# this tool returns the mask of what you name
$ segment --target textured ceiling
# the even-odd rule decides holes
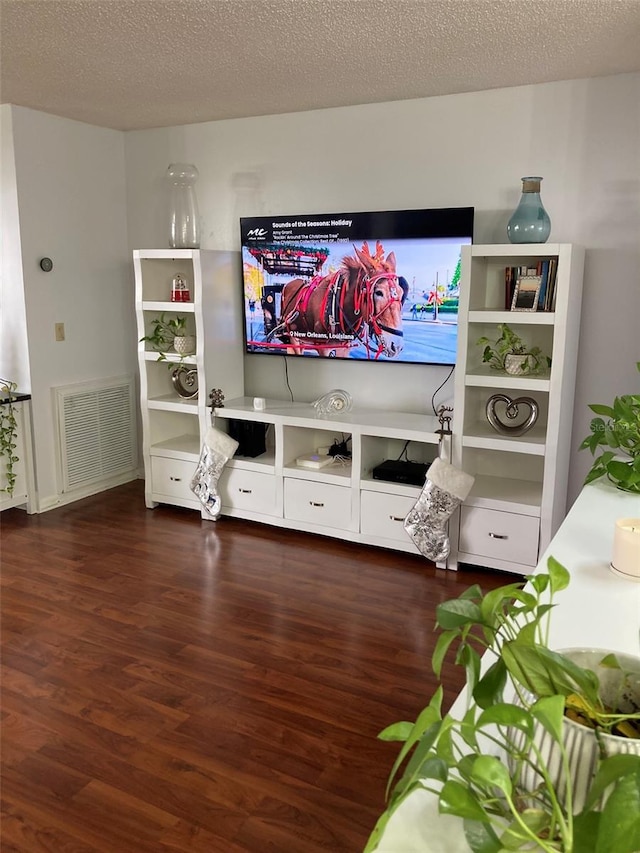
[[[640,70],[640,0],[0,0],[0,93],[3,101],[98,125],[121,129],[149,128],[229,118],[406,99]]]

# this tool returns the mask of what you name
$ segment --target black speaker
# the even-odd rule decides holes
[[[239,443],[239,445],[235,455],[254,458],[266,452],[266,436],[267,424],[257,422],[233,419],[229,419],[229,435]]]

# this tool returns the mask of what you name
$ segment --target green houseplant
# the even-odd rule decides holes
[[[618,488],[635,493],[640,493],[640,395],[629,394],[616,397],[611,405],[592,404],[588,407],[598,416],[591,420],[589,436],[583,440],[579,449],[589,449],[594,456],[600,451],[587,475],[585,482],[590,483],[606,475]],[[640,372],[640,361],[635,365]]]
[[[158,360],[166,360],[166,353],[172,346],[181,357],[193,353],[195,346],[195,337],[188,332],[187,325],[187,318],[182,316],[166,317],[164,313],[151,321],[152,330],[150,334],[143,337],[139,340],[150,343],[159,353]]]
[[[440,812],[461,817],[469,849],[475,853],[504,853],[511,850],[532,850],[563,853],[635,853],[640,847],[640,754],[619,754],[601,758],[580,812],[574,806],[572,775],[563,732],[566,710],[577,711],[593,728],[595,742],[604,733],[640,720],[640,705],[625,713],[603,706],[595,673],[572,662],[571,658],[548,649],[549,621],[556,594],[569,585],[569,573],[553,558],[548,559],[548,572],[530,576],[527,590],[514,583],[483,594],[477,585],[437,607],[437,626],[440,632],[432,657],[433,672],[439,678],[447,651],[456,647],[456,662],[466,669],[467,709],[460,721],[442,712],[442,684],[414,723],[400,721],[381,732],[380,739],[404,743],[389,776],[388,806],[374,829],[364,853],[375,850],[390,816],[411,793],[424,788],[437,796]],[[562,772],[556,773],[539,746],[539,732],[553,740]],[[540,781],[534,788],[522,786],[523,772],[532,767]],[[482,671],[480,653],[490,650],[491,665]],[[613,669],[620,666],[613,655],[602,662]],[[515,691],[515,701],[509,701],[510,691]]]
[[[15,490],[16,476],[14,469],[15,464],[19,462],[19,458],[16,453],[17,441],[17,423],[14,404],[16,398],[17,384],[10,380],[0,379],[0,455],[4,460],[6,484],[0,491],[12,496]]]
[[[515,374],[534,374],[539,373],[549,368],[551,364],[551,359],[543,353],[539,347],[528,347],[519,335],[506,323],[498,324],[499,336],[494,340],[484,336],[478,338],[477,345],[484,347],[482,359],[483,363],[487,363],[493,369]]]

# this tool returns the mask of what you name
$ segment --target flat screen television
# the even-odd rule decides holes
[[[269,356],[290,355],[304,358],[325,357],[377,362],[455,365],[460,274],[461,245],[472,243],[474,208],[444,208],[436,209],[241,218],[245,352]]]

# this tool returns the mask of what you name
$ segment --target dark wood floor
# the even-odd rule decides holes
[[[358,853],[383,807],[384,786],[398,746],[377,741],[376,734],[393,720],[414,719],[432,692],[429,671],[435,605],[478,580],[488,589],[509,581],[505,574],[440,572],[423,559],[228,519],[203,523],[196,512],[164,507],[146,511],[139,481],[35,517],[14,509],[2,513],[3,645],[2,853],[153,853],[187,851],[210,853]],[[461,687],[460,673],[448,671],[448,701]]]

